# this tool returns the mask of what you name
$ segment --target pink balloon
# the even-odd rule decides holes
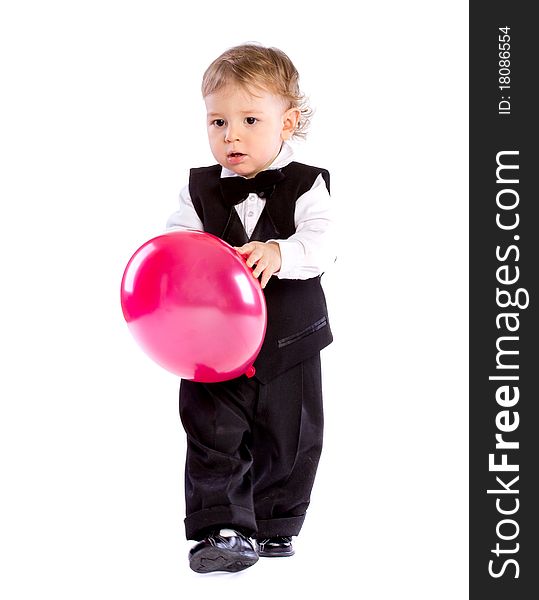
[[[132,335],[148,356],[161,366],[185,379],[203,382],[214,382],[228,380],[244,374],[251,377],[254,373],[253,364],[260,350],[265,335],[267,318],[265,299],[259,283],[253,276],[242,257],[228,244],[213,235],[197,231],[173,231],[149,240],[136,251],[127,264],[121,283],[121,303],[124,316]]]

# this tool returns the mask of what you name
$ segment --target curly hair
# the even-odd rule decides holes
[[[308,104],[307,99],[299,87],[299,73],[289,57],[282,51],[273,47],[267,47],[254,43],[248,43],[229,48],[213,61],[204,73],[201,87],[203,98],[215,92],[232,82],[245,87],[262,89],[280,96],[285,100],[289,108],[297,108],[300,112],[299,121],[293,137],[305,137],[310,124],[313,111]]]

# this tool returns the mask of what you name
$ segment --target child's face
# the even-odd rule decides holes
[[[252,177],[269,166],[279,153],[283,141],[291,137],[297,125],[299,114],[297,109],[287,109],[283,99],[267,91],[256,89],[252,93],[247,89],[236,84],[230,84],[205,97],[206,104],[209,142],[213,156],[223,166],[244,177]]]

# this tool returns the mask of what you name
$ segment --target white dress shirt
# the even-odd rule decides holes
[[[271,240],[279,244],[281,255],[281,269],[273,275],[283,279],[307,279],[320,275],[333,263],[335,258],[333,238],[333,211],[330,197],[322,175],[318,175],[311,189],[297,199],[294,216],[296,231],[290,238]],[[171,215],[167,222],[167,230],[182,229],[203,231],[203,225],[193,205],[189,192],[189,186],[185,186],[181,191],[179,197],[180,208]],[[251,192],[246,199],[235,206],[237,212],[249,238],[264,208],[266,200]],[[294,160],[294,151],[291,144],[284,142],[279,154],[268,169],[280,169]],[[221,177],[230,177],[239,175],[222,166]]]

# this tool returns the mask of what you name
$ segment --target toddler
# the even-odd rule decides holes
[[[291,138],[305,135],[311,113],[298,86],[298,72],[287,55],[278,49],[248,43],[227,50],[211,64],[203,75],[202,92],[207,111],[207,125],[210,148],[218,165],[191,169],[188,184],[180,193],[180,208],[168,220],[167,229],[193,229],[212,233],[236,248],[264,289],[268,319],[266,336],[254,366],[256,371],[252,379],[245,376],[219,383],[180,382],[180,415],[187,437],[185,480],[186,513],[185,524],[187,538],[197,542],[189,552],[189,565],[195,572],[238,571],[253,565],[260,557],[288,557],[294,555],[293,538],[300,533],[308,505],[322,446],[323,420],[320,351],[333,341],[320,278],[323,271],[334,259],[331,241],[332,214],[327,170],[295,162]]]

